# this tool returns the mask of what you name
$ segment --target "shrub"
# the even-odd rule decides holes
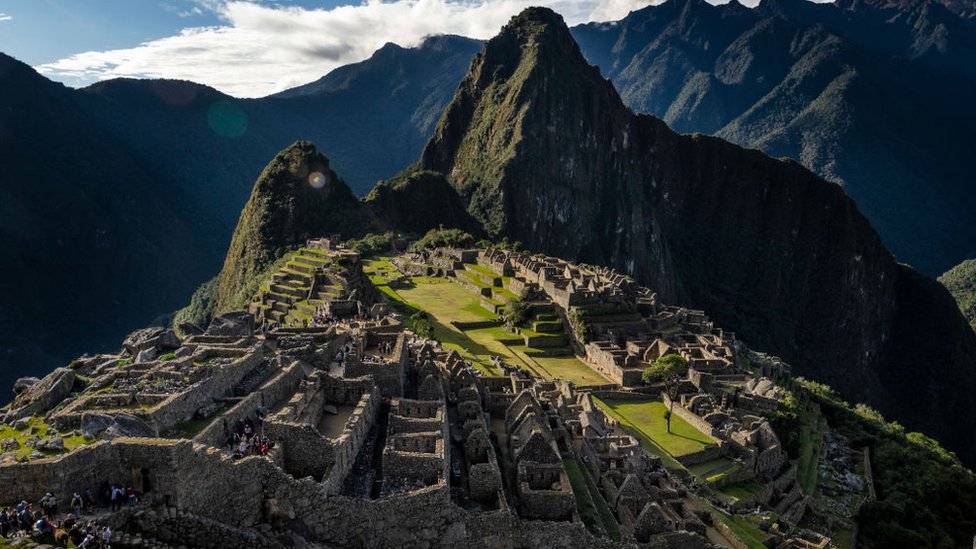
[[[475,242],[474,237],[465,231],[458,229],[449,229],[439,228],[431,230],[420,239],[412,244],[411,248],[416,250],[442,247],[463,248],[473,246]]]
[[[348,247],[365,258],[388,252],[391,248],[394,236],[392,232],[379,233],[381,234],[371,233],[359,239],[354,239],[347,242]]]

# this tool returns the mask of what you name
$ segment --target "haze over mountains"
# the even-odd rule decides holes
[[[974,24],[932,1],[815,5],[788,1],[766,3],[756,9],[674,0],[633,14],[615,25],[597,24],[574,28],[583,55],[615,83],[581,62],[568,33],[556,34],[560,46],[518,78],[503,72],[521,64],[520,52],[497,46],[476,62],[431,143],[420,153],[482,43],[458,37],[435,37],[416,50],[387,45],[369,60],[333,72],[320,81],[261,100],[238,100],[189,82],[115,80],[75,91],[47,81],[11,58],[0,58],[0,76],[6,84],[0,130],[8,173],[0,187],[10,211],[4,211],[5,270],[0,367],[12,378],[117,340],[124,333],[184,304],[195,286],[215,274],[252,183],[268,159],[295,139],[313,140],[357,195],[421,157],[421,167],[449,174],[464,207],[492,233],[519,238],[533,247],[566,257],[614,264],[656,287],[672,301],[705,307],[723,323],[846,391],[847,398],[868,400],[882,407],[923,410],[912,423],[967,454],[961,434],[972,431],[971,419],[959,419],[972,383],[973,336],[940,286],[897,264],[844,194],[791,163],[774,162],[708,138],[679,138],[658,120],[632,115],[624,106],[656,114],[682,132],[701,131],[797,160],[829,179],[840,180],[898,257],[934,274],[976,252],[969,216],[975,199],[965,167],[974,112],[964,95],[973,83]],[[398,227],[422,228],[424,218],[398,202],[422,203],[410,188],[445,188],[445,180],[429,175],[406,187],[402,179],[375,192],[368,215],[396,215]],[[939,363],[939,376],[919,389],[915,369]],[[55,318],[64,326],[58,334],[44,333],[39,321]],[[485,100],[487,90],[511,101]]]

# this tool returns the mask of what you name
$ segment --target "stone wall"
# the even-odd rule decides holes
[[[346,423],[343,431],[339,438],[334,440],[334,462],[331,469],[322,482],[328,494],[336,494],[341,490],[343,481],[351,469],[362,446],[368,435],[370,429],[375,423],[382,399],[379,391],[374,388],[371,392],[364,394]]]
[[[220,448],[229,439],[236,428],[237,420],[255,416],[254,413],[260,405],[269,410],[276,407],[293,394],[304,376],[304,372],[300,364],[295,362],[263,385],[256,391],[244,398],[195,437],[194,442]]]

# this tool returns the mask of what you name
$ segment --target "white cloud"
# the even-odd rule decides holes
[[[447,33],[485,39],[494,35],[511,17],[530,5],[547,5],[563,15],[569,25],[594,20],[621,19],[628,11],[648,5],[648,0],[369,0],[361,4],[319,9],[262,5],[253,1],[196,0],[198,6],[215,11],[223,23],[219,26],[186,28],[177,35],[147,42],[133,48],[79,53],[35,68],[46,76],[74,85],[118,77],[186,79],[206,84],[237,97],[259,97],[314,80],[339,66],[365,59],[385,43],[392,42],[408,47],[418,45],[426,35]]]
[[[12,16],[8,15],[5,13],[0,12],[0,22],[9,21],[10,21],[14,18]]]

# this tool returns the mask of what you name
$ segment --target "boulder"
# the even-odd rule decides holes
[[[142,350],[137,353],[134,363],[142,363],[152,361],[156,356],[156,348],[148,348]]]
[[[128,354],[133,356],[138,355],[140,351],[151,349],[158,351],[172,350],[180,347],[181,342],[173,330],[160,327],[151,327],[134,331],[123,341],[123,348]]]
[[[91,412],[86,412],[82,414],[81,424],[81,428],[83,435],[86,439],[91,438],[95,438],[109,427],[114,422],[115,418],[106,414]]]
[[[40,437],[36,436],[32,436],[25,440],[24,444],[27,448],[28,447],[36,448],[38,444],[40,441]]]
[[[29,418],[22,418],[17,420],[13,424],[13,429],[21,431],[26,430],[30,427]]]
[[[113,423],[105,430],[102,438],[108,440],[123,437],[155,437],[156,433],[152,427],[142,420],[137,417],[130,414],[123,413],[114,417]]]
[[[253,318],[249,313],[240,311],[241,312],[231,312],[214,318],[204,334],[214,336],[241,337],[245,337],[253,335],[254,329],[254,323]]]
[[[54,437],[42,442],[46,442],[44,449],[51,451],[65,451],[65,446],[64,439],[60,437]]]
[[[39,381],[33,384],[17,396],[11,406],[11,410],[5,415],[5,421],[9,422],[30,416],[42,414],[46,412],[62,401],[70,393],[75,381],[75,372],[67,368],[58,368]]]
[[[40,379],[36,377],[23,377],[18,379],[14,384],[13,388],[13,392],[17,395],[21,394],[29,388],[40,381]]]
[[[179,330],[186,336],[200,335],[204,334],[205,330],[197,325],[190,323],[183,323],[179,325]]]
[[[8,438],[0,441],[0,448],[3,452],[14,451],[20,449],[20,445],[18,441],[14,438]]]

